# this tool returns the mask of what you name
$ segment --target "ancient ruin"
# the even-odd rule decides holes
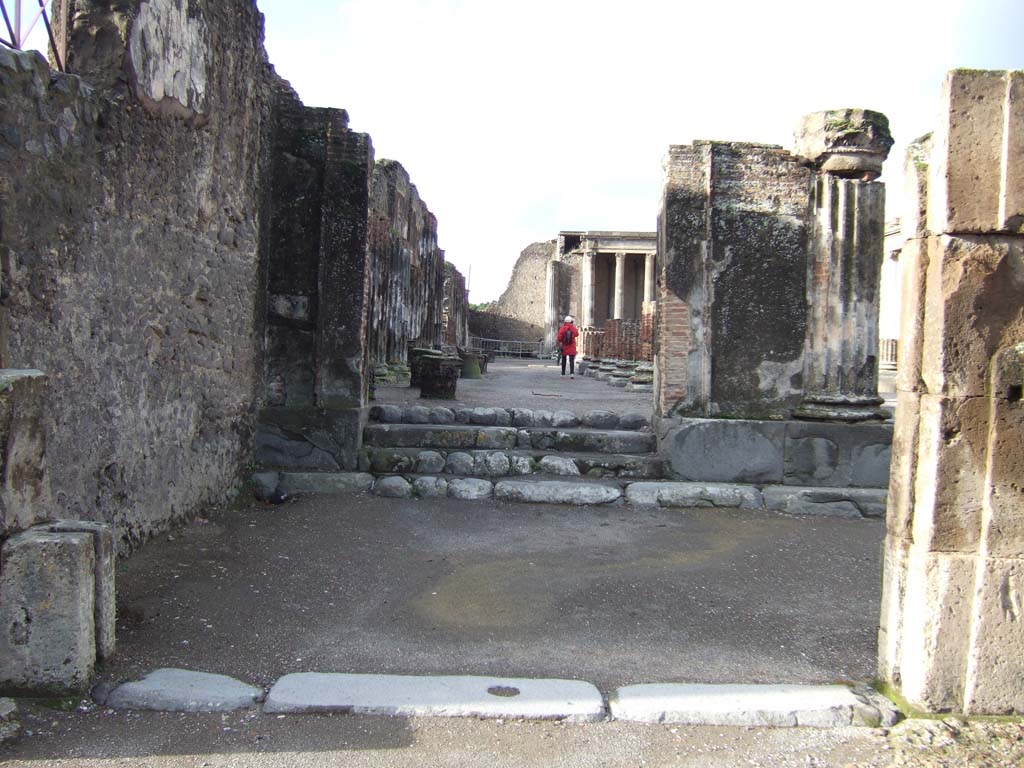
[[[0,440],[3,473],[0,488],[0,688],[22,691],[85,689],[97,662],[114,652],[114,559],[210,506],[229,503],[253,473],[258,496],[273,500],[301,491],[367,491],[383,496],[673,507],[713,506],[854,517],[889,515],[879,663],[881,675],[919,708],[984,713],[1024,712],[1021,613],[1024,290],[1024,74],[954,71],[946,84],[943,125],[913,147],[908,161],[914,205],[903,223],[903,314],[895,437],[878,393],[880,280],[886,233],[881,165],[892,143],[885,116],[861,108],[818,112],[801,120],[793,150],[753,143],[702,141],[669,147],[657,232],[569,231],[526,249],[500,306],[509,333],[528,334],[549,355],[561,316],[576,316],[589,372],[652,406],[647,413],[524,407],[464,407],[452,402],[472,321],[464,277],[444,260],[434,218],[401,164],[375,158],[370,135],[350,130],[345,110],[306,107],[266,60],[261,16],[252,2],[57,0],[54,13],[60,56],[70,74],[53,71],[39,54],[0,49],[0,362]],[[424,404],[373,406],[374,385],[398,381]]]

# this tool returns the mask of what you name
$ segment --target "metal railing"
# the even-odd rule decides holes
[[[44,0],[37,0],[39,10],[25,9],[31,17],[27,24],[23,23],[23,5],[22,0],[13,0],[13,15],[8,10],[8,0],[0,0],[0,8],[9,38],[0,37],[0,43],[11,49],[22,50],[28,38],[38,22],[42,20],[46,29],[52,53],[58,70],[64,70],[48,14],[45,7]]]
[[[471,336],[469,340],[469,351],[480,354],[486,354],[490,357],[541,357],[543,350],[543,341],[532,342],[517,340],[507,340],[491,339]]]

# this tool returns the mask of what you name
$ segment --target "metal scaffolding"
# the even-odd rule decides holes
[[[25,43],[38,22],[42,20],[47,32],[52,53],[58,70],[64,70],[48,14],[45,7],[44,0],[37,0],[38,10],[30,8],[25,9],[25,15],[32,18],[26,21],[23,15],[23,5],[22,0],[13,0],[13,14],[8,11],[8,0],[0,0],[0,8],[8,35],[6,39],[0,36],[0,43],[12,49],[22,50]]]

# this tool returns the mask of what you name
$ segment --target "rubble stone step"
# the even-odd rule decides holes
[[[375,405],[370,409],[369,418],[371,422],[397,424],[425,424],[444,425],[457,424],[483,426],[573,428],[578,427],[632,431],[637,430],[649,430],[651,426],[650,414],[635,412],[620,414],[612,411],[596,409],[578,414],[569,410],[537,410],[518,408],[500,408],[492,407],[462,408],[386,405]]]
[[[370,446],[364,449],[362,469],[375,474],[441,474],[482,477],[522,476],[542,473],[571,476],[610,477],[638,479],[658,479],[663,477],[663,462],[658,456],[638,454],[580,453],[567,454],[538,450],[488,451],[474,449],[460,451],[397,447],[391,448]]]
[[[287,495],[298,493],[344,494],[370,491],[379,496],[399,498],[447,498],[474,500],[494,498],[503,501],[576,505],[623,503],[633,506],[656,506],[664,508],[735,508],[784,512],[788,514],[848,517],[884,517],[887,495],[886,489],[849,489],[772,486],[761,487],[736,483],[703,483],[583,477],[569,479],[548,474],[534,474],[511,479],[467,477],[444,475],[395,474],[376,478],[367,473],[320,473],[260,472],[269,496],[279,491]]]
[[[453,450],[468,449],[511,450],[516,448],[591,453],[648,454],[656,449],[656,436],[648,432],[583,428],[547,428],[537,427],[525,428],[486,426],[417,424],[393,424],[371,423],[363,431],[364,445],[374,447],[411,447]]]

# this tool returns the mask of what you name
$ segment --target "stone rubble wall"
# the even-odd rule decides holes
[[[1024,597],[1024,401],[1024,187],[1024,73],[957,70],[948,75],[943,92],[943,118],[936,132],[908,148],[905,261],[894,448],[879,647],[879,673],[914,705],[932,711],[952,710],[976,714],[1024,713]]]
[[[451,264],[446,262],[444,268],[444,288],[443,311],[444,334],[442,340],[444,345],[462,348],[468,347],[469,341],[469,303],[465,277]]]
[[[496,319],[480,318],[474,322],[474,335],[507,340],[534,341],[543,338],[545,333],[544,320],[546,309],[546,286],[547,266],[555,254],[556,241],[543,241],[529,245],[520,253],[506,288],[496,303],[487,310],[487,314],[493,315]],[[503,322],[504,318],[516,322]],[[495,333],[504,335],[490,335]]]
[[[271,71],[262,44],[262,17],[250,2],[191,3],[187,14],[175,0],[106,4],[80,0],[71,4],[70,69],[89,78],[52,73],[38,53],[0,51],[0,234],[5,332],[0,349],[4,367],[41,369],[50,378],[45,420],[48,465],[55,504],[62,516],[114,522],[127,549],[203,504],[224,502],[249,457],[260,370],[256,317],[261,303],[258,261],[262,180],[266,170]]]

